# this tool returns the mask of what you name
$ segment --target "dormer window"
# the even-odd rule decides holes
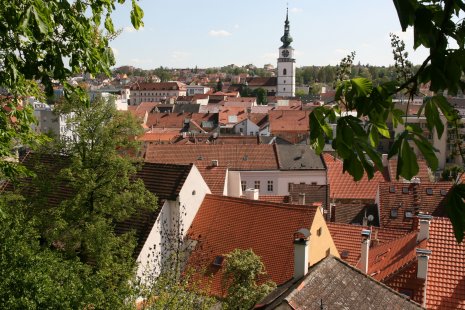
[[[413,211],[411,210],[406,210],[405,213],[405,218],[409,219],[413,218]]]
[[[224,260],[224,256],[220,255],[216,256],[212,264],[214,265],[212,266],[221,267],[222,265]]]

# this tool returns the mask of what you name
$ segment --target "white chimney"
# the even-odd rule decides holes
[[[369,252],[370,246],[370,241],[371,231],[369,230],[364,229],[361,233],[362,237],[361,249],[360,270],[366,274],[368,271]]]
[[[299,193],[298,202],[299,205],[305,205],[305,193]]]
[[[245,190],[245,195],[247,199],[254,200],[258,200],[259,198],[259,190],[257,189],[250,188]]]
[[[427,239],[428,241],[429,237],[430,221],[432,220],[432,216],[430,215],[420,214],[418,215],[419,225],[419,231],[417,237],[417,242]]]
[[[428,271],[428,264],[429,256],[431,255],[432,251],[427,249],[418,249],[417,247],[416,251],[418,263],[417,272],[417,278],[426,280]]]
[[[305,228],[300,228],[294,235],[294,278],[295,280],[299,279],[303,277],[307,274],[308,270],[309,258],[308,246],[310,234],[309,230]]]
[[[388,165],[388,154],[382,154],[382,161],[383,167],[387,167]]]

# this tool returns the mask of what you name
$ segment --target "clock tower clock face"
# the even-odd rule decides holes
[[[282,51],[282,56],[284,57],[288,57],[289,55],[289,51],[285,49],[285,50]]]

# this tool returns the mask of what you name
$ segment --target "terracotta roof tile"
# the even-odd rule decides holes
[[[227,168],[225,167],[198,167],[200,173],[210,189],[211,193],[217,195],[223,195],[225,183]]]
[[[278,170],[278,165],[273,145],[236,144],[226,145],[222,145],[216,144],[212,145],[200,144],[192,145],[148,145],[145,158],[146,162],[185,164],[193,163],[198,167],[210,167],[212,160],[219,160],[219,165],[235,170]]]
[[[316,207],[290,205],[222,196],[218,196],[207,194],[188,232],[191,237],[199,241],[189,259],[189,266],[196,266],[207,263],[207,274],[198,274],[200,281],[210,282],[210,292],[215,295],[222,296],[221,281],[222,269],[211,264],[217,255],[224,255],[235,249],[252,249],[261,259],[270,278],[279,285],[292,278],[294,261],[293,252],[293,234],[301,228],[310,228],[317,210]]]
[[[352,176],[347,173],[343,173],[343,162],[330,154],[324,153],[323,157],[327,166],[328,172],[328,181],[330,185],[330,195],[331,199],[370,199],[374,202],[378,188],[379,183],[387,180],[383,173],[377,171],[372,179],[369,180],[366,173],[360,181],[354,181]]]
[[[465,250],[465,243],[457,244],[453,232],[451,221],[447,218],[433,218],[430,225],[430,237],[428,241],[428,249],[433,250],[429,260],[428,269],[427,294],[427,309],[465,309],[465,268],[464,264]]]
[[[453,184],[449,182],[443,182],[431,183],[427,182],[417,183],[388,182],[380,184],[379,188],[380,194],[380,201],[379,205],[380,213],[381,226],[387,228],[397,229],[405,231],[412,231],[413,218],[409,215],[415,215],[416,212],[422,212],[426,214],[430,214],[436,216],[445,216],[444,208],[446,201],[446,195]],[[396,212],[395,214],[390,212]]]
[[[362,237],[360,232],[364,229],[371,229],[367,226],[354,225],[338,223],[332,223],[327,223],[327,224],[334,242],[342,259],[353,266],[356,266],[360,258]],[[377,241],[372,241],[371,246],[375,247],[383,245],[404,235],[404,232],[388,229],[371,227],[372,231],[372,239]]]
[[[280,110],[278,111],[274,110],[270,110],[268,113],[271,133],[280,132],[284,131],[285,132],[309,132],[309,111],[293,110]]]

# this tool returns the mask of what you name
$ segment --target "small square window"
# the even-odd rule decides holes
[[[426,191],[427,195],[433,195],[433,189],[431,188],[427,188]]]
[[[407,219],[413,218],[413,211],[409,210],[406,210],[405,213],[405,218],[409,218]]]
[[[395,193],[396,191],[396,190],[395,186],[390,186],[389,189],[390,194],[391,193]]]
[[[407,187],[403,187],[402,190],[403,195],[404,194],[408,194],[409,192],[409,188]]]
[[[447,194],[447,190],[443,189],[442,190],[441,188],[440,193],[442,196],[446,196]]]
[[[393,218],[397,218],[398,216],[398,210],[394,208],[392,209],[391,209],[390,213],[390,217]]]
[[[292,184],[294,183],[288,183],[288,192],[292,191],[291,190]]]

